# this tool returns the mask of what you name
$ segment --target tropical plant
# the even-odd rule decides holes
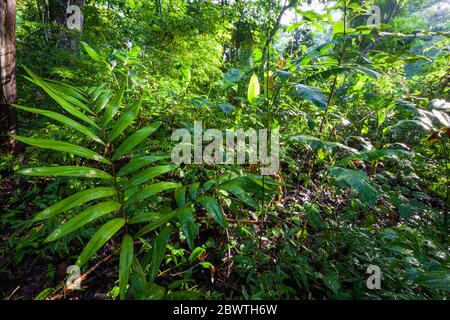
[[[124,299],[135,250],[134,243],[141,237],[167,223],[172,219],[190,210],[188,203],[180,209],[161,215],[141,210],[139,203],[165,191],[180,187],[178,183],[160,180],[161,176],[175,171],[178,167],[173,164],[150,166],[168,157],[159,155],[141,156],[145,150],[142,146],[147,138],[160,127],[161,122],[157,121],[133,131],[133,124],[137,117],[142,104],[142,98],[129,107],[122,107],[127,86],[126,81],[110,100],[110,91],[101,86],[84,90],[63,83],[43,79],[24,66],[28,73],[30,81],[37,85],[56,101],[62,109],[73,117],[47,110],[26,107],[15,105],[19,109],[46,116],[70,128],[74,129],[88,138],[86,143],[93,146],[89,148],[67,142],[46,139],[15,136],[18,141],[38,148],[54,150],[71,154],[88,159],[87,165],[34,167],[22,169],[17,173],[29,176],[76,177],[96,180],[92,187],[78,192],[50,206],[34,215],[33,222],[39,225],[65,212],[64,222],[46,238],[45,242],[55,241],[96,220],[101,220],[102,224],[81,252],[76,262],[79,267],[83,267],[96,252],[115,236],[121,239],[119,271],[120,297]],[[135,233],[135,225],[145,225]],[[160,233],[167,235],[167,230]]]

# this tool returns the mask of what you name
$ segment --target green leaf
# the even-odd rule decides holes
[[[119,280],[120,300],[124,300],[127,288],[128,280],[133,258],[133,238],[128,234],[123,237],[121,248],[119,263]]]
[[[55,291],[55,289],[53,288],[47,288],[43,290],[33,299],[36,300],[45,300],[49,295]]]
[[[229,183],[224,185],[220,185],[219,188],[225,191],[229,192],[233,194],[241,201],[247,205],[255,209],[259,209],[259,205],[241,188],[233,183]]]
[[[150,223],[139,230],[135,236],[135,238],[138,238],[154,230],[160,226],[168,222],[180,214],[186,211],[192,210],[191,205],[192,204],[188,203],[186,205],[171,212],[163,215],[157,220]]]
[[[316,106],[321,109],[325,109],[327,106],[327,97],[317,88],[301,84],[295,84],[295,88],[296,92],[302,99],[307,100],[314,104]]]
[[[84,114],[74,107],[71,103],[66,100],[64,95],[58,91],[52,90],[41,78],[36,75],[30,70],[24,66],[23,66],[29,75],[30,74],[31,78],[25,77],[26,78],[40,87],[66,111],[72,115],[98,129],[100,129],[98,125],[90,118]]]
[[[205,248],[201,247],[196,247],[192,252],[190,255],[188,259],[190,263],[194,262],[195,261],[200,257],[206,253],[206,252]]]
[[[450,292],[450,273],[446,270],[437,270],[435,271],[427,271],[420,273],[416,279],[413,279],[415,283],[422,285],[431,289],[441,290],[443,291]]]
[[[120,203],[111,201],[109,202],[103,202],[92,206],[84,210],[77,215],[73,218],[59,227],[55,230],[46,238],[45,242],[50,242],[58,239],[76,230],[90,222],[103,216],[109,213],[119,210],[121,206]]]
[[[167,182],[160,182],[145,187],[139,191],[135,193],[129,198],[125,201],[127,205],[140,201],[160,192],[167,190],[176,188],[180,186],[181,185],[177,183]]]
[[[198,201],[206,210],[209,215],[220,225],[225,228],[227,228],[228,224],[225,218],[225,216],[221,207],[215,198],[207,196],[203,196],[199,197]]]
[[[150,263],[149,272],[149,281],[152,282],[155,280],[158,271],[164,256],[167,244],[172,231],[172,226],[169,226],[163,229],[155,240],[152,249],[152,259]]]
[[[143,100],[143,97],[133,105],[131,109],[124,113],[117,122],[113,128],[109,136],[109,141],[111,142],[115,140],[134,120],[138,114]]]
[[[256,74],[253,74],[250,80],[248,87],[247,96],[250,103],[252,104],[256,103],[257,100],[260,94],[260,87],[259,80]]]
[[[184,210],[178,217],[181,227],[182,232],[185,237],[190,249],[193,250],[195,246],[194,243],[195,237],[198,235],[199,229],[198,225],[195,222],[192,208],[189,208],[189,210]]]
[[[82,157],[98,161],[107,164],[111,164],[107,159],[97,153],[93,151],[77,145],[71,144],[70,143],[44,139],[37,139],[33,138],[21,137],[14,135],[12,135],[15,139],[24,143],[40,148],[60,151],[62,152],[74,154]]]
[[[90,46],[85,42],[81,41],[80,42],[87,53],[94,61],[101,62],[105,62],[103,58]]]
[[[45,79],[45,80],[48,84],[49,82],[59,91],[64,93],[69,96],[72,96],[81,101],[85,103],[89,102],[85,95],[84,91],[78,88],[58,80],[50,79]]]
[[[77,98],[80,94],[61,85],[43,79],[34,74],[32,75],[30,74],[32,78],[26,77],[25,78],[34,83],[44,89],[53,99],[59,103],[62,102],[68,103],[79,108],[80,109],[92,115],[96,115],[85,103],[81,101]],[[83,96],[82,100],[84,101],[86,100]],[[75,93],[75,96],[71,95]]]
[[[51,167],[41,167],[29,168],[18,171],[17,173],[22,175],[33,176],[54,176],[79,177],[94,178],[105,179],[109,180],[114,178],[110,174],[98,169],[88,167],[74,166],[53,166]]]
[[[378,197],[378,193],[376,189],[372,186],[368,177],[364,172],[348,169],[337,167],[330,167],[329,170],[331,174],[335,177],[336,181],[345,184],[343,185],[354,189],[359,195],[361,201],[371,204],[375,204]]]
[[[357,153],[359,151],[355,149],[339,143],[322,140],[318,138],[312,136],[304,135],[295,135],[288,138],[289,140],[294,141],[305,144],[308,144],[313,150],[324,149],[333,149],[338,148],[346,150],[353,153]]]
[[[176,189],[175,190],[175,199],[178,206],[178,207],[182,207],[186,202],[186,188],[187,187],[183,186]]]
[[[25,111],[43,115],[62,123],[76,130],[97,142],[105,146],[105,144],[97,135],[87,128],[76,121],[58,113],[42,109],[30,108],[16,105],[12,105],[17,108]]]
[[[170,165],[156,166],[142,171],[132,177],[125,185],[125,189],[131,188],[140,184],[144,183],[153,178],[171,171],[175,170],[177,167],[177,165],[173,164]]]
[[[81,205],[87,202],[98,199],[112,196],[117,193],[115,189],[106,187],[99,187],[95,188],[81,191],[60,201],[57,203],[36,214],[33,220],[36,221],[44,220],[54,216],[60,213]]]
[[[161,215],[155,212],[151,212],[144,211],[136,213],[135,213],[128,222],[130,224],[134,224],[146,222],[152,222],[157,220],[161,218]]]
[[[162,160],[170,158],[170,156],[166,155],[162,155],[164,156],[146,156],[135,158],[134,158],[123,167],[121,169],[117,174],[117,176],[123,176],[134,173],[136,171],[144,167],[149,164]]]
[[[113,161],[117,160],[123,155],[130,153],[134,148],[155,131],[158,129],[162,122],[158,121],[138,130],[129,137],[118,147],[113,156]]]
[[[82,267],[102,246],[118,231],[122,228],[126,221],[122,218],[117,218],[112,220],[111,220],[103,225],[94,235],[83,250],[77,260],[76,265]]]
[[[96,112],[99,112],[104,109],[110,100],[111,98],[111,96],[109,92],[104,92],[106,93],[102,93],[96,101],[96,105],[95,108]]]
[[[109,123],[118,111],[120,106],[121,106],[125,90],[127,86],[127,81],[125,81],[125,82],[122,86],[119,91],[108,104],[106,108],[105,112],[101,120],[102,124],[105,126]]]
[[[189,196],[191,200],[195,200],[197,198],[197,194],[199,189],[200,183],[198,182],[194,183],[189,187]]]

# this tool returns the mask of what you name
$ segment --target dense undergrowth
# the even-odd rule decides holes
[[[445,299],[450,291],[449,229],[450,183],[450,44],[448,36],[450,9],[436,1],[358,1],[314,2],[309,8],[306,1],[248,1],[224,3],[174,0],[170,1],[108,1],[84,1],[82,35],[42,19],[35,0],[19,3],[17,36],[19,133],[15,138],[23,143],[20,155],[0,154],[0,198],[0,293],[7,299]],[[171,132],[182,127],[192,131],[195,121],[202,121],[204,128],[231,129],[263,128],[280,131],[280,168],[274,176],[260,176],[260,165],[171,164],[170,154],[176,142],[171,141]],[[68,266],[81,266],[81,290],[64,289]],[[367,289],[368,266],[378,266],[382,274],[381,289]],[[382,8],[382,24],[376,28],[367,27],[367,13],[374,3]],[[281,13],[296,9],[301,22],[280,22]],[[320,14],[314,6],[328,5]]]

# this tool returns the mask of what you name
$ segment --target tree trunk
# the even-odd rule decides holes
[[[84,5],[84,0],[48,0],[48,5],[43,8],[47,11],[43,16],[50,22],[63,27],[62,29],[58,29],[53,31],[53,37],[56,42],[56,46],[69,49],[76,51],[79,49],[77,36],[74,37],[74,34],[67,33],[64,28],[68,28],[68,20],[73,13],[73,12],[67,13],[67,9],[72,5],[78,6],[82,10]],[[80,36],[82,32],[83,20],[82,11],[81,12],[81,17],[79,34]],[[72,30],[75,32],[77,30]]]
[[[8,135],[17,133],[17,117],[16,110],[10,104],[14,102],[16,98],[16,48],[15,41],[16,19],[16,0],[0,0],[0,136],[1,144],[8,151],[15,153],[17,150],[17,142]]]

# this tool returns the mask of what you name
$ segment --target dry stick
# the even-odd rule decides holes
[[[88,270],[80,276],[79,281],[82,282],[96,269],[102,264],[110,260],[112,256],[113,256],[117,253],[118,253],[119,249],[113,250],[115,251],[101,260]],[[64,295],[65,297],[66,291],[71,291],[66,289],[64,284],[59,284],[55,289],[52,294],[48,298],[48,300],[53,300],[60,297],[64,296],[60,294],[55,294],[58,292],[62,290],[63,290]]]

